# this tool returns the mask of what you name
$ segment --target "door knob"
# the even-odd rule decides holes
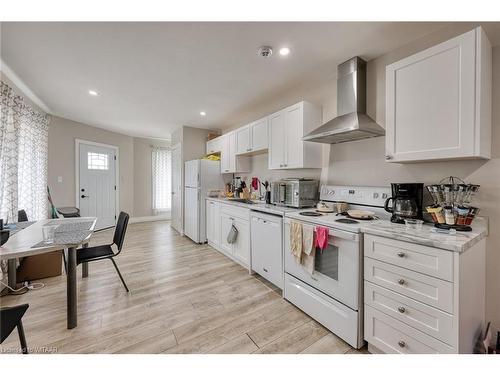
[[[81,195],[81,198],[85,198],[90,196],[85,195]]]

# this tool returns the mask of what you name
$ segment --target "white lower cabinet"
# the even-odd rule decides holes
[[[446,343],[453,344],[453,315],[427,305],[416,300],[402,295],[369,282],[365,280],[364,287],[365,300],[367,304],[376,308],[380,311],[413,327]]]
[[[249,209],[237,207],[211,200],[207,200],[207,231],[209,244],[216,249],[245,267],[250,267],[250,236]],[[238,233],[235,243],[228,243],[227,239],[233,225],[237,229]]]
[[[220,225],[221,233],[220,250],[222,251],[228,255],[232,256],[233,252],[233,244],[228,243],[227,240],[227,236],[229,233],[231,229],[233,224],[233,220],[229,214],[225,213],[221,213],[220,216]]]
[[[369,306],[365,306],[365,339],[370,343],[374,345],[380,350],[386,353],[417,354],[450,354],[454,353],[454,348],[419,331]]]
[[[369,344],[369,350],[374,352],[415,354],[420,353],[473,353],[477,351],[477,334],[484,329],[485,309],[485,239],[461,253],[372,235],[364,234],[364,296],[365,314],[364,321],[365,339]]]
[[[207,239],[210,246],[217,247],[220,245],[220,223],[221,225],[220,216],[220,203],[216,201],[206,200],[206,227]]]
[[[250,228],[248,220],[243,220],[238,218],[234,218],[232,223],[238,231],[238,235],[235,243],[233,243],[233,256],[242,264],[249,267],[250,261]]]

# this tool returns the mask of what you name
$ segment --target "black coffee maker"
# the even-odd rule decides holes
[[[412,218],[413,219],[422,219],[423,217],[422,211],[423,205],[423,191],[424,183],[391,183],[392,193],[392,197],[388,198],[385,203],[385,211],[392,213],[391,222],[405,224],[404,219]],[[392,206],[389,208],[389,202],[392,201]]]

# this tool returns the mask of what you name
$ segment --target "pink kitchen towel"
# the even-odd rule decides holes
[[[315,247],[317,247],[323,250],[328,246],[328,243],[329,231],[327,227],[320,226],[316,226]]]

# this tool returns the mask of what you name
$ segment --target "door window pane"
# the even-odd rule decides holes
[[[91,152],[88,152],[88,169],[95,170],[107,170],[109,169],[108,160],[108,154],[104,154]]]
[[[315,260],[315,270],[320,273],[333,279],[338,281],[338,261],[339,251],[338,247],[330,243],[329,243],[326,249],[322,250],[316,247]]]

